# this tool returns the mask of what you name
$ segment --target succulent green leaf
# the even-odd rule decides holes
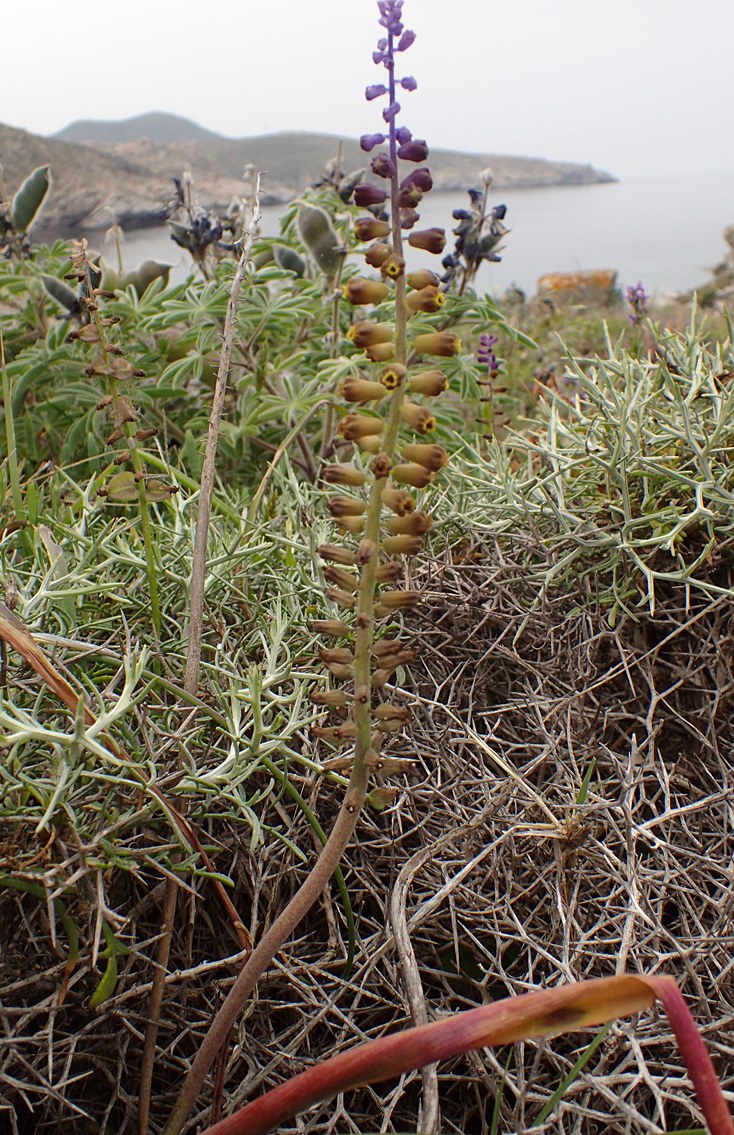
[[[48,192],[51,182],[50,167],[47,165],[36,168],[20,187],[14,198],[11,213],[11,222],[16,233],[23,233],[27,232],[34,220]]]
[[[303,203],[298,207],[298,229],[304,243],[312,255],[319,269],[327,276],[334,276],[342,259],[342,248],[329,216],[323,208]]]
[[[70,287],[63,281],[55,277],[43,275],[42,279],[43,285],[48,294],[62,307],[71,313],[78,304],[78,296],[75,290]]]

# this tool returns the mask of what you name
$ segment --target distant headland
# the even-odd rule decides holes
[[[263,172],[263,204],[286,203],[319,178],[341,142],[345,173],[369,165],[356,140],[305,132],[287,132],[240,139],[226,138],[181,117],[164,113],[152,113],[118,121],[77,121],[51,137],[41,137],[0,124],[0,158],[6,190],[11,194],[36,165],[50,164],[54,185],[43,213],[42,226],[63,236],[79,230],[106,227],[114,220],[126,228],[142,228],[160,224],[163,211],[173,192],[172,178],[190,169],[201,205],[223,211],[242,187],[241,178],[244,165],[251,164]],[[464,190],[477,184],[479,171],[489,167],[494,171],[496,188],[586,185],[616,181],[615,177],[590,165],[493,154],[471,154],[431,149],[430,164],[435,188],[446,191]]]

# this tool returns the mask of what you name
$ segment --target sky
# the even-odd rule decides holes
[[[402,99],[401,123],[435,147],[482,153],[501,153],[590,163],[621,178],[734,173],[734,117],[731,93],[731,50],[734,39],[734,0],[405,0],[404,21],[418,37],[401,59],[419,88]],[[102,0],[67,10],[55,0],[8,3],[3,4],[3,57],[0,69],[0,122],[41,134],[50,134],[81,118],[120,119],[155,110],[180,114],[227,136],[242,137],[286,130],[309,130],[351,137],[379,130],[381,102],[365,103],[364,86],[380,81],[385,73],[370,58],[379,34],[376,0],[127,0],[113,5]]]

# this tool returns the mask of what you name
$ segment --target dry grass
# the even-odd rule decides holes
[[[521,556],[513,558],[512,541],[462,540],[419,569],[427,597],[411,629],[420,650],[403,686],[417,700],[411,734],[396,737],[391,750],[416,761],[385,812],[367,812],[344,869],[357,921],[357,958],[350,976],[341,977],[345,951],[344,919],[334,887],[262,980],[230,1048],[224,1084],[227,1109],[331,1052],[405,1024],[539,986],[627,970],[678,974],[728,1092],[734,1092],[734,943],[731,599],[659,585],[655,617],[609,625],[599,614],[579,612],[578,595],[546,592],[516,638],[540,585],[524,581]],[[73,974],[62,1006],[57,999],[64,964],[53,953],[46,907],[29,896],[3,892],[0,1086],[8,1131],[133,1132],[140,1056],[163,889],[159,873],[143,871],[107,886],[126,922],[116,932],[130,944],[114,997],[95,1013],[84,1007],[94,984],[88,966]],[[293,1121],[293,1131],[429,1131],[438,1097],[443,1131],[489,1133],[503,1067],[510,1061],[498,1108],[500,1133],[529,1128],[593,1034],[515,1046],[514,1052],[470,1054],[428,1073],[352,1093]],[[613,1028],[541,1129],[567,1133],[680,1131],[702,1123],[665,1019],[653,1013]],[[154,1082],[153,1130],[160,1128],[209,1017],[238,970],[238,945],[209,884],[195,878],[181,893],[163,1007]],[[252,855],[248,836],[222,820],[208,831],[210,854],[234,883],[233,900],[254,936],[282,908],[306,869],[284,843],[274,840]],[[327,827],[338,806],[339,789],[298,772],[293,781]],[[273,797],[267,820],[285,825],[294,845],[309,848],[314,839],[301,813]],[[190,1130],[206,1125],[211,1085]],[[716,586],[733,584],[720,562]],[[141,826],[138,847],[158,837]],[[81,926],[90,912],[71,911]]]

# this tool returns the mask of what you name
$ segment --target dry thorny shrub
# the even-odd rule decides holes
[[[404,685],[418,696],[411,733],[394,739],[392,750],[416,762],[385,812],[366,812],[344,868],[357,922],[357,956],[351,975],[343,980],[344,924],[335,887],[311,913],[262,981],[230,1047],[225,1084],[225,1105],[233,1106],[341,1048],[401,1026],[416,1012],[437,1015],[541,986],[628,970],[677,974],[711,1051],[725,1090],[734,1091],[734,936],[732,763],[732,602],[676,587],[658,591],[656,615],[610,625],[584,594],[547,594],[527,617],[535,593],[509,540],[501,546],[477,537],[424,562],[414,582],[426,588],[426,602],[411,622],[418,650]],[[23,896],[3,893],[0,1081],[8,1131],[132,1132],[147,999],[163,883],[141,872],[115,895],[134,948],[122,962],[116,993],[96,1014],[85,1008],[90,975],[76,972],[60,1010],[56,998],[63,966],[52,953],[44,906]],[[543,1130],[570,1133],[674,1131],[702,1125],[665,1019],[652,1013],[614,1027],[545,1123]],[[239,947],[210,887],[200,880],[181,895],[156,1065],[154,1130],[164,1119],[207,1022],[236,973]],[[499,1132],[526,1130],[592,1037],[576,1034],[495,1053],[469,1054],[437,1069],[443,1131],[488,1133],[501,1074],[510,1056],[500,1107]],[[254,935],[282,908],[307,869],[280,843],[272,841],[253,856],[241,834],[222,824],[207,833],[219,849],[216,866],[235,880],[234,901]],[[350,1093],[292,1122],[297,1131],[415,1130],[423,1097],[420,1072],[401,1081]],[[339,791],[315,780],[294,778],[326,827],[339,806]],[[306,848],[313,838],[300,814],[273,798],[270,817]],[[212,1091],[209,1086],[193,1129],[206,1120]],[[731,587],[730,568],[718,564],[716,583]]]

